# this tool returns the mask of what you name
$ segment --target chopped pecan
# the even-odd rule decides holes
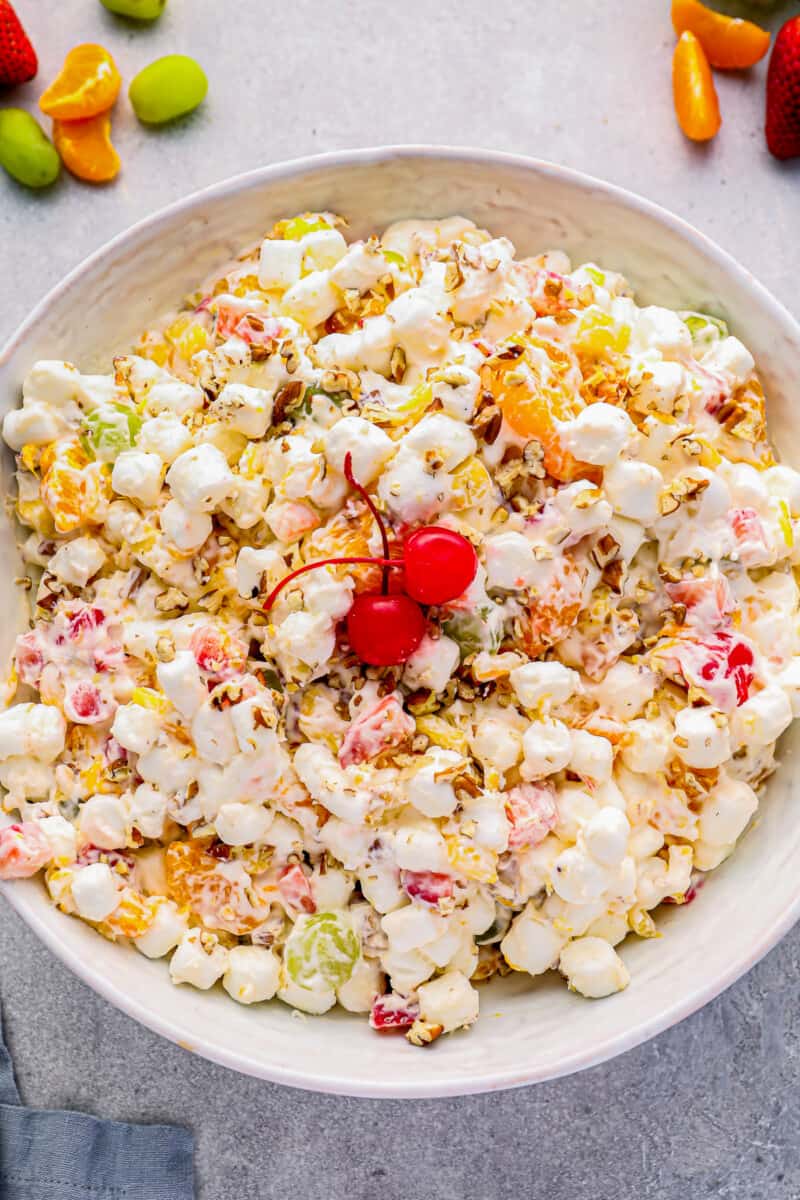
[[[473,424],[473,431],[477,437],[481,438],[486,445],[493,445],[500,433],[503,417],[500,408],[493,403],[481,409]]]
[[[626,569],[621,559],[615,559],[605,565],[602,572],[602,580],[615,594],[619,595],[622,591],[622,584]]]
[[[407,368],[407,361],[405,352],[402,347],[398,345],[392,351],[390,361],[390,373],[393,380],[398,383],[402,382]]]
[[[511,343],[500,350],[496,353],[495,357],[500,360],[515,360],[522,356],[524,352],[524,347],[516,343]]]
[[[292,380],[283,386],[275,396],[273,407],[273,425],[277,425],[285,419],[287,412],[301,400],[305,392],[305,383],[301,380]]]
[[[592,556],[597,566],[602,569],[617,557],[620,547],[619,543],[616,540],[610,533],[606,533],[598,539],[592,551]]]
[[[155,599],[155,606],[158,612],[166,612],[185,609],[189,606],[189,599],[184,592],[174,587],[170,587],[164,592],[158,595]]]
[[[175,643],[171,635],[165,633],[159,636],[156,643],[156,655],[160,662],[166,663],[171,661],[175,658],[176,650]]]
[[[453,785],[457,792],[460,791],[465,793],[470,798],[478,798],[481,794],[481,789],[471,775],[463,771],[453,778]]]
[[[445,270],[444,283],[444,288],[446,292],[453,292],[464,282],[464,275],[460,263],[455,259],[448,263]]]
[[[418,1017],[406,1033],[406,1038],[412,1045],[422,1047],[430,1045],[442,1035],[444,1028],[441,1024],[425,1021]]]

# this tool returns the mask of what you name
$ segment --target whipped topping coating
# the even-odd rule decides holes
[[[800,474],[775,460],[766,436],[764,399],[750,352],[717,318],[637,304],[623,276],[591,263],[573,267],[561,252],[527,258],[464,218],[402,222],[369,239],[348,241],[346,224],[327,212],[285,219],[97,376],[61,360],[34,363],[2,433],[15,455],[32,626],[19,637],[0,725],[0,775],[8,824],[0,832],[0,879],[42,875],[55,905],[151,957],[169,956],[173,982],[207,989],[218,983],[240,1004],[279,999],[310,1014],[341,1005],[422,1045],[477,1019],[481,983],[498,973],[560,970],[570,988],[595,999],[627,987],[623,940],[655,935],[659,904],[689,902],[747,827],[775,761],[775,742],[800,710],[797,578]],[[356,597],[381,589],[379,566],[326,564],[291,581],[266,613],[264,597],[296,567],[337,557],[381,557],[381,534],[366,504],[346,480],[345,457],[384,518],[394,556],[414,530],[433,524],[459,532],[475,548],[478,569],[463,595],[424,610],[427,631],[406,661],[381,668],[361,662],[348,644],[346,620]]]

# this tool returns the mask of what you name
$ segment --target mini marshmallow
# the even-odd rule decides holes
[[[664,483],[661,473],[654,467],[641,461],[617,460],[607,467],[604,474],[603,486],[606,496],[616,513],[646,526],[654,524],[659,515],[659,499]]]
[[[557,772],[565,768],[569,762],[572,752],[572,740],[569,728],[560,721],[548,720],[533,722],[523,737],[523,751],[524,757],[521,772],[524,779],[535,780]]]
[[[260,248],[258,276],[260,286],[266,290],[284,290],[299,281],[302,259],[302,250],[297,240],[267,239],[263,241]]]
[[[676,713],[674,742],[676,753],[687,766],[702,769],[707,769],[719,766],[731,757],[731,747],[727,720],[720,714],[706,708],[685,708]]]
[[[558,705],[564,703],[580,690],[580,677],[577,671],[570,669],[555,661],[527,662],[511,670],[509,678],[518,700],[523,707],[532,709],[541,704],[548,705]]]
[[[587,405],[572,421],[562,424],[561,439],[565,447],[580,461],[604,467],[614,463],[635,434],[635,425],[621,408],[603,402]]]
[[[479,997],[477,991],[460,971],[450,971],[430,982],[421,985],[418,989],[418,997],[420,1008],[420,1015],[423,1020],[442,1026],[446,1033],[458,1028],[469,1026],[477,1019],[479,1010]]]
[[[602,998],[623,990],[627,987],[630,980],[629,972],[617,953],[607,941],[598,937],[583,937],[572,941],[562,950],[559,961],[559,968],[566,978],[571,989],[589,998]]]
[[[130,449],[119,454],[115,460],[111,478],[112,487],[118,494],[129,498],[144,506],[151,506],[155,504],[161,491],[163,466],[161,458],[157,455]]]
[[[232,998],[243,1004],[256,1003],[270,999],[275,995],[280,983],[280,958],[271,950],[257,945],[239,945],[231,948],[228,955],[227,967],[222,979],[222,985]]]
[[[192,928],[184,933],[170,961],[169,970],[173,983],[187,983],[201,990],[208,990],[227,971],[229,951],[219,943],[216,935],[205,932],[198,928]]]
[[[118,906],[120,895],[118,883],[119,877],[115,876],[108,865],[97,861],[76,871],[73,878],[71,890],[76,909],[79,915],[89,921],[102,923]]]
[[[144,933],[133,939],[133,946],[148,958],[160,958],[171,952],[178,944],[188,929],[188,917],[172,900],[165,899],[158,902],[152,921]]]
[[[226,459],[218,448],[208,443],[203,443],[184,452],[175,460],[167,473],[166,481],[176,499],[189,511],[212,512],[231,492],[234,480]]]
[[[554,927],[551,923],[542,917],[531,903],[514,919],[508,932],[503,939],[500,945],[501,952],[512,969],[535,975],[541,974],[555,966],[566,940]]]

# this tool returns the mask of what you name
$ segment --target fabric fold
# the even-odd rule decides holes
[[[193,1136],[185,1129],[163,1125],[140,1125],[104,1120],[82,1113],[54,1110],[33,1110],[22,1106],[16,1085],[10,1056],[2,1038],[0,1024],[0,1197],[4,1200],[191,1200],[194,1196],[193,1169]]]

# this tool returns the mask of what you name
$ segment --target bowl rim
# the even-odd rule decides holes
[[[502,1070],[471,1081],[453,1073],[426,1082],[354,1081],[342,1074],[315,1074],[310,1070],[271,1066],[248,1058],[244,1053],[207,1043],[188,1043],[186,1030],[114,985],[113,979],[94,968],[89,960],[77,959],[61,945],[56,925],[29,905],[25,890],[0,882],[0,892],[45,946],[87,985],[120,1010],[154,1032],[204,1058],[241,1073],[288,1086],[325,1093],[367,1098],[437,1098],[488,1092],[542,1082],[596,1066],[649,1040],[712,1001],[764,957],[800,918],[800,880],[794,899],[753,944],[732,957],[726,969],[712,980],[694,988],[651,1017],[639,1022],[623,1035],[611,1034],[591,1047],[565,1055],[556,1065]],[[4,367],[30,331],[47,314],[48,308],[98,263],[177,217],[209,202],[279,180],[302,176],[323,169],[377,165],[388,160],[426,159],[520,168],[584,191],[595,190],[647,216],[694,247],[750,291],[757,303],[800,343],[800,324],[758,279],[722,247],[683,218],[639,194],[586,173],[531,156],[481,148],[408,143],[350,149],[297,157],[240,173],[197,190],[140,219],[84,258],[44,295],[0,349],[0,368]]]

